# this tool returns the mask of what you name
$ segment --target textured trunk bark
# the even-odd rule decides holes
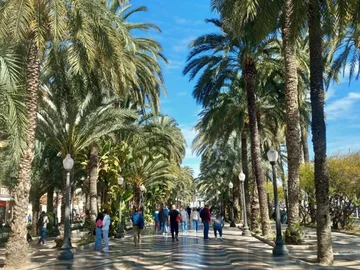
[[[303,117],[299,116],[301,117],[301,136],[302,150],[305,164],[310,162],[309,152],[308,139],[308,130],[307,125],[304,120]]]
[[[298,82],[296,60],[296,49],[295,38],[292,33],[292,21],[294,5],[293,0],[285,0],[284,7],[283,42],[286,78],[285,91],[286,113],[286,139],[288,168],[288,190],[291,195],[288,199],[288,230],[292,231],[296,231],[296,225],[299,225],[300,221],[299,216],[299,193],[300,189],[299,176],[299,170],[301,150],[300,146],[300,126],[299,115],[298,92]]]
[[[235,223],[239,223],[242,217],[241,217],[240,198],[240,193],[241,191],[240,186],[240,182],[238,177],[237,176],[233,178],[234,184],[233,201],[234,217]]]
[[[97,195],[97,190],[98,170],[98,147],[96,143],[93,143],[91,147],[90,160],[90,175],[89,173],[90,181],[90,208],[91,220],[95,223],[96,218],[98,210]]]
[[[49,212],[54,213],[54,188],[53,186],[49,186],[47,192],[47,210],[48,214]]]
[[[329,265],[333,264],[333,254],[331,234],[331,220],[329,210],[329,180],[326,161],[326,131],[324,109],[324,105],[325,95],[323,85],[322,32],[321,27],[320,0],[310,0],[309,7],[309,38],[310,60],[310,93],[312,113],[312,124],[313,144],[315,156],[314,169],[317,211],[317,242],[318,246],[317,257],[319,263]]]
[[[258,193],[257,188],[256,181],[254,181],[252,194],[251,209],[251,220],[250,222],[251,226],[251,230],[255,232],[256,231],[258,231],[259,227],[259,226],[258,218],[260,214],[260,209],[258,197]],[[266,210],[268,211],[267,208]]]
[[[246,58],[244,66],[244,77],[246,81],[247,96],[248,102],[248,110],[250,131],[252,164],[255,178],[257,186],[260,206],[260,210],[262,227],[262,231],[263,235],[268,235],[270,232],[270,225],[269,216],[267,208],[267,202],[264,175],[262,167],[261,155],[260,146],[260,141],[256,113],[255,90],[256,69],[255,64],[250,58]]]
[[[244,187],[246,206],[248,224],[251,224],[251,199],[249,187],[249,177],[248,162],[247,139],[247,135],[245,130],[242,131],[241,146],[241,156],[243,173],[244,173],[246,177],[244,183]]]
[[[27,214],[27,208],[29,200],[30,181],[31,171],[31,166],[34,156],[34,149],[35,133],[37,122],[38,92],[40,81],[40,60],[38,54],[38,49],[32,36],[29,41],[29,47],[26,74],[26,94],[25,109],[27,117],[26,138],[26,147],[20,159],[17,183],[14,189],[14,203],[13,218],[11,222],[11,227],[12,231],[10,234],[9,239],[6,245],[5,258],[5,265],[8,267],[20,268],[26,264],[28,252],[28,245],[26,237],[27,233],[27,226],[26,222]]]
[[[35,202],[34,200],[32,211],[33,211],[32,216],[32,231],[33,235],[37,235],[38,233],[37,223],[38,223],[40,208],[40,198],[36,198]]]

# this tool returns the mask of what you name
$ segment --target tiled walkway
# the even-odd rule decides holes
[[[134,246],[131,236],[121,239],[115,239],[111,241],[110,252],[108,253],[95,252],[91,249],[80,251],[74,254],[74,260],[70,261],[58,261],[56,258],[57,252],[52,249],[43,249],[32,256],[32,262],[27,269],[109,269],[136,269],[140,270],[151,269],[217,269],[221,270],[234,269],[307,269],[306,267],[298,265],[295,261],[284,259],[274,259],[271,254],[273,248],[252,237],[243,237],[238,229],[226,228],[225,232],[224,241],[215,240],[214,238],[204,241],[200,232],[197,236],[194,232],[189,232],[183,236],[180,232],[179,242],[172,242],[170,237],[161,235],[145,234],[141,246]]]

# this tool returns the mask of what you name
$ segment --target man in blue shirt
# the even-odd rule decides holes
[[[142,214],[141,213],[140,208],[136,208],[132,218],[133,226],[134,240],[134,244],[136,245],[141,243],[141,232],[144,227],[144,219]]]

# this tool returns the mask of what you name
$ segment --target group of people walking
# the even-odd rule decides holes
[[[161,232],[164,234],[171,232],[172,241],[179,241],[178,234],[179,236],[179,224],[181,224],[182,233],[187,233],[188,222],[192,222],[194,231],[198,233],[200,220],[203,224],[204,229],[203,232],[203,236],[205,240],[209,240],[209,235],[210,223],[213,222],[214,235],[216,239],[218,233],[221,241],[222,239],[222,229],[225,223],[219,214],[212,221],[209,205],[206,205],[202,210],[194,208],[193,209],[181,207],[179,211],[174,204],[172,205],[170,210],[166,207],[160,209],[160,211],[155,211],[153,216],[155,225],[155,232]],[[103,240],[106,246],[102,249],[105,253],[109,251],[109,237],[108,239],[110,225],[111,221],[107,211],[105,209],[103,213],[99,213],[96,219],[96,227],[94,231],[95,239],[95,250],[100,252],[102,240]],[[133,240],[135,245],[141,244],[141,233],[145,226],[145,221],[140,208],[136,208],[132,216],[133,230]]]
[[[210,210],[207,204],[202,210],[194,208],[192,210],[189,206],[186,210],[183,206],[178,211],[175,205],[172,205],[170,212],[167,207],[160,209],[160,211],[155,211],[154,216],[155,228],[155,232],[160,231],[164,234],[168,233],[168,227],[170,227],[171,237],[172,235],[172,241],[178,241],[179,227],[180,223],[183,234],[187,232],[188,222],[192,222],[194,231],[198,233],[199,227],[199,223],[201,219],[204,227],[204,239],[207,240],[209,239],[209,232],[211,220],[211,215]],[[214,234],[216,238],[218,232],[221,240],[222,240],[222,230],[224,223],[220,215],[213,219]]]

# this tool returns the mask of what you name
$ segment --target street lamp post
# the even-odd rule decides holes
[[[63,161],[63,166],[67,173],[66,178],[66,185],[65,206],[64,227],[64,237],[63,244],[61,248],[61,252],[59,253],[58,258],[60,260],[69,260],[73,259],[73,253],[71,249],[70,240],[69,242],[70,236],[70,218],[69,220],[70,214],[70,173],[72,169],[74,164],[74,160],[71,158],[70,154],[67,154],[65,159]]]
[[[120,188],[120,192],[119,207],[119,232],[117,236],[118,238],[122,238],[124,235],[123,236],[122,219],[122,195],[121,186],[122,186],[124,182],[124,178],[120,176],[118,180],[118,183]]]
[[[245,193],[244,186],[244,182],[246,177],[244,173],[242,172],[240,172],[239,176],[238,176],[242,186],[241,185],[242,191],[242,205],[244,216],[244,226],[242,235],[245,236],[251,236],[251,232],[249,230],[247,219],[246,204]]]
[[[231,216],[231,220],[230,227],[236,227],[236,225],[234,221],[234,215],[233,202],[232,195],[233,183],[231,182],[229,182],[229,190],[230,206]]]
[[[274,200],[275,205],[276,223],[276,237],[275,246],[273,250],[273,256],[283,256],[288,255],[288,250],[284,244],[282,237],[281,227],[280,216],[280,212],[278,199],[277,180],[276,178],[275,163],[278,158],[278,152],[271,148],[268,152],[267,154],[268,160],[269,160],[272,167],[273,177]]]

